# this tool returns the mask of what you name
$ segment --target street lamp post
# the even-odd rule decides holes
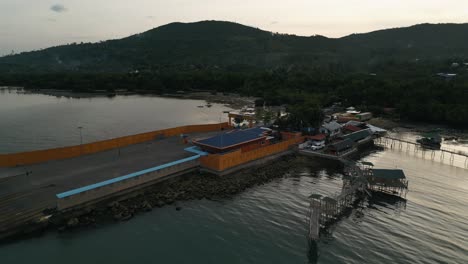
[[[82,131],[83,127],[81,126],[77,127],[78,130],[79,128],[80,138],[80,152],[82,155],[82,143],[83,145]]]
[[[82,136],[82,131],[83,127],[82,126],[78,126],[80,127],[76,127],[79,129],[80,137],[80,145],[84,144],[83,143]]]

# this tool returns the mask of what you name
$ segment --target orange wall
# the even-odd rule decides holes
[[[200,162],[203,167],[211,169],[217,171],[222,171],[248,162],[284,151],[288,150],[292,146],[298,143],[303,142],[304,138],[302,137],[296,137],[274,144],[253,150],[244,152],[240,149],[226,154],[212,154],[200,157]]]
[[[139,134],[101,141],[81,145],[51,149],[9,154],[0,154],[0,167],[10,167],[14,166],[38,163],[47,161],[77,157],[83,155],[95,153],[144,142],[156,139],[160,136],[168,137],[191,133],[221,130],[221,128],[229,128],[228,123],[222,123],[218,124],[191,125],[178,127],[160,130]]]
[[[265,139],[259,141],[257,141],[250,144],[247,144],[243,146],[241,146],[241,151],[244,152],[251,151],[255,149],[257,149],[263,147],[267,145],[269,145],[269,140]],[[263,141],[263,145],[262,143]]]

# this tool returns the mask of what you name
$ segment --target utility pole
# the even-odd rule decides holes
[[[83,143],[82,135],[82,131],[83,127],[82,126],[78,126],[80,127],[76,127],[79,129],[80,137],[80,145],[84,144]]]
[[[82,131],[83,127],[81,126],[77,127],[78,130],[79,128],[80,140],[80,154],[82,154],[82,143],[83,145]]]

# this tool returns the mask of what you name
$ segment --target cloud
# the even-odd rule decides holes
[[[61,4],[55,4],[51,6],[50,9],[51,10],[55,12],[60,13],[67,11],[67,8]]]
[[[270,25],[278,24],[280,22],[276,21],[272,21],[271,23],[270,21]]]

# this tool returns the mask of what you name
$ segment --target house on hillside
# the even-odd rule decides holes
[[[340,135],[341,135],[341,125],[339,124],[335,121],[332,121],[328,123],[324,123],[320,129],[320,133],[327,134],[330,138],[334,138]]]

